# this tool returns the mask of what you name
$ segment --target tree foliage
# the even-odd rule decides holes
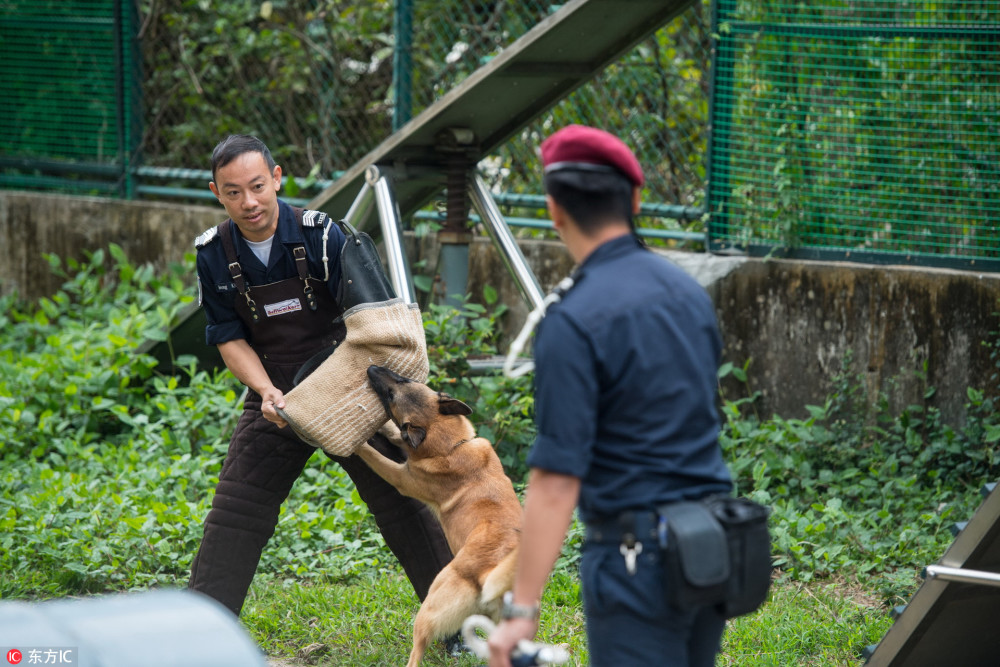
[[[262,136],[286,171],[300,178],[317,167],[322,178],[349,167],[392,133],[394,114],[416,115],[551,13],[549,2],[481,2],[474,0],[413,0],[411,65],[397,71],[412,87],[411,109],[397,109],[394,75],[396,3],[391,1],[291,0],[256,2],[249,0],[142,0],[140,36],[146,72],[142,90],[147,107],[142,153],[146,165],[204,167],[215,143],[227,133],[253,133]],[[703,0],[678,19],[645,40],[621,60],[499,150],[483,167],[488,182],[499,190],[539,192],[536,149],[540,138],[556,127],[575,122],[595,124],[627,136],[648,168],[648,201],[699,204],[704,184],[709,60],[708,0]]]
[[[143,95],[148,104],[143,150],[147,163],[174,166],[203,166],[215,143],[229,133],[251,133],[264,137],[275,156],[293,173],[305,175],[318,163],[325,174],[351,164],[367,151],[369,144],[357,138],[387,135],[390,117],[384,101],[391,82],[392,2],[387,0],[360,3],[296,0],[261,2],[252,0],[144,0],[141,38],[147,71]]]

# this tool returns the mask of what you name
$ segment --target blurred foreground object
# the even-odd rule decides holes
[[[203,595],[187,591],[164,590],[143,593],[99,596],[82,599],[36,602],[0,601],[0,651],[9,664],[58,664],[80,667],[267,667],[265,657],[233,615],[220,604]]]

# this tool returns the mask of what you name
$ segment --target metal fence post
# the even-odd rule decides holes
[[[134,3],[129,0],[120,0],[114,4],[114,46],[117,137],[119,154],[118,161],[120,169],[119,194],[128,200],[135,197],[135,170],[138,165],[133,163],[141,133],[140,127],[141,115],[138,108],[143,95],[139,87],[141,79],[137,70],[142,65],[136,42],[138,29],[137,19]]]
[[[720,5],[725,0],[715,0],[712,4],[711,35],[713,44],[709,78],[711,89],[709,96],[708,155],[706,162],[705,208],[710,219],[706,227],[706,250],[719,250],[717,238],[726,238],[728,230],[729,175],[728,162],[730,158],[729,146],[733,99],[729,94],[734,76],[735,54],[733,39],[720,34]]]
[[[413,0],[396,0],[395,6],[394,23],[395,42],[393,64],[393,83],[395,102],[393,113],[393,131],[397,130],[408,122],[412,116],[412,77],[413,73],[412,56],[413,24]]]

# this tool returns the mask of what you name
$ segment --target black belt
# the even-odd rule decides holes
[[[618,545],[620,553],[625,561],[626,571],[633,576],[636,572],[638,555],[666,544],[666,523],[655,511],[624,511],[614,519],[588,522],[585,536],[587,544]]]
[[[589,543],[598,544],[623,544],[633,540],[646,543],[651,547],[659,543],[660,517],[655,511],[626,511],[613,518],[586,522],[585,540]]]
[[[613,517],[601,517],[585,522],[586,526],[585,540],[594,544],[626,544],[633,540],[644,542],[649,546],[666,543],[666,521],[661,519],[659,512],[655,510],[627,510]],[[678,499],[676,502],[705,498],[717,494],[713,492],[694,497]]]

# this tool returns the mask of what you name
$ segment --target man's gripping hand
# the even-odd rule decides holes
[[[280,428],[287,426],[287,421],[279,415],[276,409],[284,409],[285,405],[284,396],[282,391],[272,386],[261,393],[262,399],[262,413],[265,418],[275,424]]]

